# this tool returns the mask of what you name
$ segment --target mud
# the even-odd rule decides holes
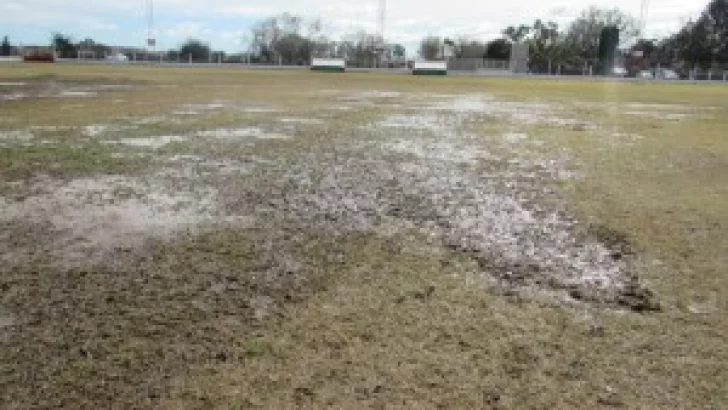
[[[640,253],[627,234],[605,226],[588,226],[573,218],[557,186],[578,177],[578,159],[566,152],[557,153],[536,149],[545,136],[522,133],[519,125],[545,124],[563,128],[578,127],[612,140],[622,138],[618,129],[604,130],[589,123],[573,121],[563,112],[539,103],[499,101],[488,95],[444,96],[374,91],[358,93],[341,92],[346,107],[387,105],[387,116],[335,130],[289,120],[287,125],[315,131],[313,137],[298,132],[294,138],[271,132],[281,127],[278,119],[232,127],[222,125],[181,135],[128,137],[114,141],[107,135],[116,128],[102,123],[72,130],[117,146],[114,158],[151,157],[153,166],[127,175],[43,176],[3,183],[12,195],[0,196],[0,341],[11,348],[0,350],[0,359],[9,366],[4,382],[11,386],[7,400],[23,407],[62,408],[154,407],[182,379],[212,366],[242,366],[245,355],[268,354],[272,347],[256,338],[261,327],[293,311],[290,306],[334,285],[347,262],[347,240],[376,235],[398,250],[404,237],[416,244],[418,251],[442,262],[442,274],[463,276],[463,285],[500,295],[508,300],[545,299],[559,306],[577,306],[571,312],[596,311],[604,307],[639,312],[660,310],[659,298],[641,281],[634,264]],[[424,284],[401,298],[425,302],[438,299],[441,290]],[[142,127],[182,121],[169,114],[128,119]],[[495,117],[504,127],[484,136],[471,124],[491,121]],[[226,108],[226,104],[216,102],[182,107],[203,114]],[[165,156],[160,147],[182,141],[182,154]],[[501,401],[499,393],[485,393],[488,403]],[[249,142],[267,137],[281,141],[255,144]],[[299,111],[279,119],[305,118]],[[340,109],[343,100],[334,99],[331,109]],[[305,398],[311,391],[301,388],[295,393]],[[604,331],[596,324],[592,336]],[[22,142],[37,145],[37,137]]]
[[[29,98],[29,95],[25,93],[17,92],[13,92],[15,93],[12,93],[0,95],[0,101],[14,101]]]
[[[560,108],[553,105],[537,102],[517,102],[501,101],[488,94],[473,94],[450,97],[446,98],[442,96],[433,98],[435,102],[421,104],[423,109],[429,110],[450,112],[462,115],[476,115],[480,117],[492,117],[519,125],[546,125],[560,127],[575,128],[581,130],[593,130],[598,127],[588,121],[566,117]]]
[[[32,132],[23,130],[16,130],[12,131],[0,131],[0,144],[4,143],[23,142],[27,142],[32,140],[36,137]]]
[[[92,125],[87,125],[82,128],[82,135],[89,137],[95,137],[103,134],[110,128],[109,125],[101,124],[96,124]]]
[[[321,119],[313,118],[296,118],[293,117],[289,118],[279,118],[278,121],[285,124],[302,125],[320,125],[324,123]]]
[[[272,113],[279,112],[280,110],[276,108],[272,107],[246,107],[241,109],[241,111],[248,113]]]
[[[111,141],[108,143],[116,143],[141,148],[159,149],[171,143],[178,142],[183,142],[188,140],[188,137],[176,135],[169,135],[165,136],[140,137],[130,138],[124,138],[117,141]]]
[[[55,97],[68,98],[89,97],[93,97],[97,95],[97,92],[93,91],[79,90],[63,90],[52,96]]]
[[[214,138],[224,140],[233,141],[233,142],[251,138],[260,139],[288,139],[291,137],[281,134],[267,131],[260,127],[242,127],[240,128],[221,128],[201,131],[196,134],[198,137],[207,138]]]
[[[223,109],[232,107],[232,105],[226,102],[214,101],[209,103],[193,104],[187,104],[183,106],[179,109],[172,112],[173,115],[184,116],[192,116],[206,114],[212,112],[218,111]]]
[[[626,111],[625,115],[644,117],[648,118],[664,120],[669,121],[680,121],[687,118],[691,115],[687,113],[669,112],[643,111],[631,110],[633,111]]]
[[[192,179],[197,177],[209,175],[238,175],[250,173],[257,167],[258,163],[253,159],[247,161],[241,160],[215,160],[193,155],[175,155],[169,160],[175,167],[165,169],[159,174],[169,177]]]
[[[498,135],[478,135],[468,124],[495,116],[514,125],[537,123],[566,127],[581,126],[592,129],[592,124],[559,116],[558,110],[539,103],[500,102],[490,95],[436,96],[428,100],[404,93],[371,91],[341,97],[366,102],[389,100],[422,110],[397,112],[352,131],[352,135],[335,135],[325,149],[315,146],[281,163],[260,158],[211,158],[195,154],[178,155],[167,159],[167,166],[144,178],[104,177],[50,183],[41,195],[32,196],[19,204],[2,204],[6,222],[37,217],[46,221],[63,246],[57,251],[70,255],[88,252],[87,245],[95,242],[101,250],[130,244],[132,238],[173,238],[177,232],[260,214],[333,237],[354,232],[388,233],[413,229],[433,238],[444,248],[472,259],[486,285],[565,295],[575,299],[645,310],[644,300],[652,298],[637,280],[631,263],[637,254],[626,238],[601,226],[585,229],[569,216],[568,208],[550,182],[580,178],[569,168],[574,159],[566,153],[547,155],[531,148],[537,140],[524,133],[508,132]],[[173,142],[215,140],[233,144],[252,139],[289,139],[259,126],[202,130],[191,136],[176,135],[128,138],[107,142],[153,151]],[[276,119],[293,127],[323,123],[318,119],[289,116]],[[227,108],[229,103],[188,104],[184,108],[199,113]],[[265,179],[250,179],[242,197],[231,177],[254,175],[265,172]],[[103,135],[110,126],[94,123],[83,128],[85,136]],[[166,118],[148,117],[162,122]]]
[[[262,193],[270,207],[269,211],[303,222],[312,229],[323,230],[334,235],[357,232],[390,230],[394,227],[413,228],[438,239],[447,249],[473,257],[484,278],[482,284],[565,295],[573,299],[643,310],[642,302],[650,298],[645,289],[636,284],[629,260],[635,256],[625,249],[617,250],[614,235],[582,235],[577,221],[569,218],[566,208],[552,205],[560,201],[557,194],[547,188],[546,181],[579,177],[568,169],[569,158],[540,157],[516,151],[507,160],[491,154],[478,140],[460,127],[467,119],[494,113],[488,107],[497,104],[479,97],[468,97],[445,104],[441,103],[427,115],[396,115],[363,128],[374,138],[368,142],[337,146],[335,152],[305,155],[300,162],[290,165],[290,171],[275,185],[286,189]],[[525,139],[525,135],[517,134],[501,139],[506,146]],[[397,128],[397,139],[391,142],[390,131]],[[545,198],[550,198],[551,209],[542,207]],[[528,182],[524,182],[523,175],[533,175]],[[498,170],[498,178],[492,178],[495,166]],[[447,115],[455,109],[459,116]]]
[[[0,202],[0,222],[32,221],[37,225],[46,227],[54,239],[50,251],[61,264],[89,263],[104,257],[111,250],[122,248],[139,248],[148,238],[171,239],[178,233],[194,231],[198,226],[208,223],[229,221],[219,210],[216,191],[211,188],[198,187],[186,189],[182,186],[169,184],[158,178],[141,179],[118,176],[77,179],[67,183],[45,179],[37,181],[31,190],[42,192],[15,203]],[[6,255],[17,253],[7,249]]]

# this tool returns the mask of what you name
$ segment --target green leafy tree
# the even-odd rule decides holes
[[[90,38],[86,38],[78,43],[77,48],[79,52],[92,53],[95,58],[101,58],[107,55],[111,52],[111,48],[104,44],[98,43]]]
[[[0,45],[0,56],[10,56],[12,49],[11,45],[7,36],[6,35],[3,39],[2,43]]]
[[[510,58],[511,50],[511,44],[508,40],[504,39],[497,39],[492,41],[487,44],[485,57],[489,59],[495,59],[502,60]]]
[[[52,46],[60,58],[77,58],[77,49],[70,37],[65,35],[61,33],[55,33],[52,37]]]
[[[516,26],[510,26],[503,30],[504,37],[513,43],[517,43],[523,41],[529,34],[531,30],[531,26],[523,25]]]
[[[559,30],[558,24],[554,22],[544,22],[536,19],[531,28],[529,37],[526,41],[529,46],[530,65],[532,70],[543,72],[548,71],[550,66],[557,64],[563,60],[568,59],[569,50],[564,47],[564,36]]]
[[[209,45],[199,40],[195,39],[189,39],[180,47],[179,54],[185,58],[191,58],[195,61],[209,61],[211,54],[211,50]]]
[[[706,68],[720,64],[728,64],[728,0],[712,0],[697,20],[688,22],[680,31],[664,41],[660,45],[660,54],[663,58],[668,58],[675,63],[682,63],[690,67],[694,65]]]
[[[426,60],[433,60],[438,58],[441,54],[441,50],[443,41],[440,37],[433,36],[429,36],[421,40],[419,49],[420,57]]]

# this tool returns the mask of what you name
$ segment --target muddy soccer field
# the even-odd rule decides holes
[[[724,408],[728,403],[728,87],[687,84],[450,77],[428,78],[389,74],[180,68],[6,65],[0,68],[0,394],[3,408],[202,408]]]

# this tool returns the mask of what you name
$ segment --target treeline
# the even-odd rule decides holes
[[[59,33],[53,33],[52,38],[51,45],[59,58],[97,57],[103,58],[104,57],[111,52],[111,47],[104,44],[95,42],[92,38],[87,38],[78,42],[74,42],[70,36]]]
[[[151,53],[147,50],[119,47],[96,42],[92,39],[88,38],[75,43],[70,36],[55,32],[52,37],[51,46],[59,58],[68,58],[101,59],[119,52],[131,60],[136,57],[140,59],[146,59],[159,58],[160,52]],[[161,51],[163,58],[167,61],[187,61],[191,59],[196,62],[207,61],[217,62],[229,60],[230,56],[221,51],[213,51],[208,44],[200,40],[190,39],[183,43],[180,47]]]
[[[537,20],[532,23],[507,27],[503,32],[503,37],[510,43],[524,43],[528,45],[529,51],[529,67],[531,71],[540,72],[554,72],[558,66],[562,70],[581,71],[590,66],[595,67],[606,50],[600,50],[600,46],[604,41],[604,33],[618,32],[618,38],[610,39],[617,46],[627,44],[635,40],[639,34],[639,24],[637,20],[618,9],[602,9],[595,7],[589,7],[580,13],[578,17],[565,27],[560,27],[556,22]]]
[[[562,71],[582,71],[588,67],[595,67],[612,45],[618,45],[624,64],[633,69],[660,66],[707,68],[728,65],[728,0],[712,0],[697,20],[688,22],[674,34],[662,39],[641,39],[640,24],[636,19],[618,9],[587,8],[573,21],[563,27],[552,21],[536,20],[534,22],[506,27],[499,38],[487,42],[470,36],[447,38],[429,36],[422,39],[417,50],[411,50],[410,56],[428,59],[444,58],[509,59],[513,43],[525,44],[529,51],[529,69],[536,72],[555,72],[557,66]],[[362,31],[349,34],[337,39],[331,39],[324,35],[323,24],[320,20],[308,20],[292,14],[286,13],[267,18],[254,25],[244,39],[245,49],[238,54],[228,55],[221,51],[213,51],[208,43],[197,39],[189,39],[177,48],[162,52],[164,60],[226,62],[244,62],[295,65],[308,64],[312,57],[328,57],[345,58],[350,66],[372,67],[382,63],[391,65],[404,64],[407,54],[403,44],[387,43],[378,35]],[[60,58],[102,58],[121,49],[130,59],[132,51],[142,59],[153,58],[143,49],[123,49],[96,42],[90,37],[76,43],[67,35],[57,33],[52,36],[51,46]],[[8,55],[16,51],[6,36],[0,46],[0,55]]]
[[[499,38],[486,42],[468,35],[452,38],[429,36],[422,39],[417,50],[409,55],[427,59],[447,58],[509,59],[513,43],[524,43],[529,51],[528,69],[535,72],[568,72],[584,73],[588,66],[598,71],[607,71],[607,67],[599,67],[600,62],[618,60],[618,65],[626,65],[634,70],[662,64],[668,66],[708,67],[728,64],[728,0],[712,0],[698,20],[689,22],[675,34],[663,39],[643,39],[640,22],[632,16],[616,8],[587,7],[569,24],[561,26],[555,22],[538,19],[530,23],[508,26],[502,32]],[[405,60],[406,50],[402,45],[386,43],[375,34],[361,32],[350,34],[339,40],[332,40],[323,35],[321,20],[307,21],[290,13],[262,20],[251,29],[248,52],[255,61],[285,64],[306,64],[312,56],[344,57],[351,66],[374,66],[379,61]],[[617,56],[611,56],[615,49],[619,50]]]
[[[503,30],[501,38],[486,43],[466,36],[455,40],[446,38],[428,37],[422,40],[418,51],[421,57],[429,59],[442,57],[443,44],[449,48],[451,56],[455,58],[508,58],[513,43],[525,43],[529,50],[529,67],[531,71],[540,72],[570,71],[582,73],[588,66],[599,70],[598,63],[613,45],[619,46],[620,59],[631,71],[658,66],[697,68],[725,67],[728,63],[728,0],[712,0],[697,20],[688,22],[677,33],[662,39],[641,39],[641,27],[637,19],[617,9],[587,8],[572,22],[561,28],[556,22],[537,19],[532,23],[509,26]]]
[[[728,0],[712,0],[697,20],[688,22],[676,33],[664,39],[641,40],[632,48],[643,53],[642,62],[654,66],[658,64],[694,68],[707,69],[720,67],[724,69],[728,62]]]
[[[405,62],[406,50],[402,44],[387,44],[379,36],[363,31],[349,34],[338,40],[329,39],[322,32],[323,23],[319,19],[308,21],[299,16],[285,13],[281,15],[268,18],[253,26],[251,32],[248,52],[259,62],[274,64],[290,64],[295,65],[308,64],[312,57],[329,57],[346,59],[350,66],[360,66],[371,67],[382,61],[392,62],[397,61]]]

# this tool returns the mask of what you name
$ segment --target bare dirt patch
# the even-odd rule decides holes
[[[187,104],[179,109],[172,112],[173,115],[185,116],[188,115],[201,115],[231,107],[233,106],[227,102],[214,101],[209,103],[193,104]]]
[[[67,98],[92,97],[98,96],[97,95],[96,91],[80,90],[76,90],[70,89],[72,90],[63,90],[54,95],[54,96],[58,97]]]
[[[158,149],[175,142],[183,142],[188,140],[189,137],[177,135],[166,135],[162,136],[141,137],[127,138],[123,138],[117,141],[110,141],[110,143],[117,143],[134,147],[145,148]]]
[[[194,179],[195,177],[209,175],[235,175],[246,174],[254,170],[259,163],[256,159],[245,160],[232,160],[228,159],[220,160],[211,159],[195,155],[175,155],[168,160],[176,167],[166,169],[160,172],[164,175],[180,178]]]
[[[482,146],[485,142],[461,128],[464,121],[498,112],[515,121],[523,119],[526,111],[513,112],[495,101],[476,96],[438,103],[426,116],[398,114],[361,129],[375,136],[371,141],[337,148],[338,155],[316,155],[290,167],[285,197],[274,201],[276,210],[337,234],[345,232],[375,230],[387,225],[421,229],[426,234],[438,237],[446,248],[472,257],[482,271],[482,286],[557,294],[582,301],[626,305],[620,301],[626,296],[648,300],[645,306],[655,307],[649,294],[637,294],[635,276],[629,260],[633,255],[622,254],[617,258],[606,242],[585,233],[559,202],[558,195],[548,188],[548,181],[576,177],[568,169],[568,159],[528,155],[512,148],[509,159],[494,155]],[[391,141],[391,128],[398,129],[397,140]],[[502,146],[513,147],[513,141],[504,138]],[[526,182],[521,176],[528,174],[535,176]],[[539,121],[548,119],[544,114],[536,114]],[[545,202],[550,202],[550,209],[540,206]],[[457,112],[457,116],[448,115],[449,110]],[[517,133],[518,142],[525,137]]]
[[[315,118],[296,118],[293,117],[289,118],[279,118],[278,121],[285,124],[300,125],[320,125],[324,123],[323,120]]]
[[[624,114],[626,100],[692,101],[726,105],[721,88],[654,84],[648,97],[643,84],[586,82],[449,78],[431,80],[352,73],[336,78],[345,89],[326,102],[309,97],[332,85],[329,77],[290,72],[102,67],[72,67],[175,82],[152,90],[129,90],[127,121],[156,116],[132,136],[109,128],[97,137],[79,138],[84,121],[120,122],[86,99],[46,100],[44,123],[70,127],[56,133],[58,145],[43,150],[37,143],[56,131],[31,130],[30,149],[4,148],[0,227],[0,351],[2,396],[11,408],[193,408],[197,407],[346,408],[400,406],[413,408],[546,407],[720,408],[725,391],[724,328],[725,205],[722,116],[702,122],[697,114],[669,127]],[[288,132],[275,115],[252,115],[244,107],[280,107],[283,118],[309,118],[315,109],[353,108],[325,114],[325,126],[292,126],[291,141],[258,142],[255,133]],[[134,136],[188,136],[184,143],[156,149],[99,143]],[[568,99],[615,100],[608,119],[568,108]],[[192,100],[230,104],[192,117],[169,114]],[[2,118],[22,113],[27,99],[0,106]],[[401,90],[387,97],[365,90]],[[21,120],[7,122],[9,129],[21,129]],[[130,157],[144,156],[138,169]],[[257,132],[238,131],[253,125]]]
[[[29,97],[29,95],[25,93],[19,92],[14,92],[12,93],[0,95],[0,100],[5,101],[15,101],[24,99]]]
[[[209,130],[199,131],[196,135],[203,138],[214,138],[223,140],[236,141],[243,139],[253,138],[258,139],[288,139],[291,137],[281,134],[267,131],[261,127],[253,126],[248,127],[230,128],[221,128]]]
[[[147,239],[171,239],[180,232],[190,233],[202,225],[228,221],[220,212],[214,189],[202,187],[185,189],[167,184],[157,179],[141,179],[117,176],[106,176],[73,180],[67,183],[61,181],[45,180],[37,182],[33,190],[43,192],[14,203],[0,203],[0,220],[10,225],[24,221],[49,228],[53,239],[50,251],[60,264],[95,263],[110,251],[116,249],[140,249]],[[4,253],[10,260],[16,260],[23,249],[6,249]]]
[[[27,142],[32,140],[36,137],[32,132],[23,130],[15,130],[11,131],[0,131],[0,143]]]

